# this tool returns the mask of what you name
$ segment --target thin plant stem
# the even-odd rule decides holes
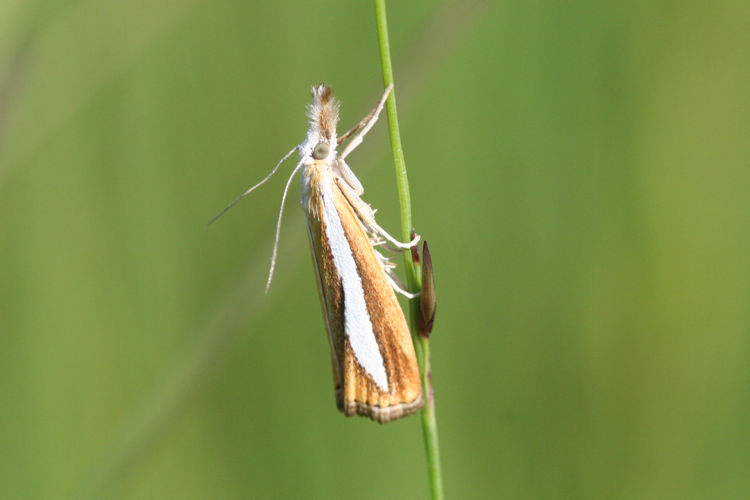
[[[418,335],[418,300],[412,300],[410,304],[410,326],[420,370],[425,404],[421,412],[423,433],[431,497],[437,500],[444,499],[438,440],[437,422],[435,412],[434,394],[432,385],[429,349],[429,340]],[[412,225],[411,204],[408,179],[399,129],[396,104],[396,91],[395,86],[386,103],[389,131],[399,197],[402,238],[403,242],[411,240]],[[384,87],[394,83],[389,44],[385,0],[375,0],[376,20],[384,84]],[[421,290],[421,274],[409,252],[404,252],[407,283],[411,291]]]

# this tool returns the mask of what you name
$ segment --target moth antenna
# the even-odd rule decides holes
[[[297,165],[289,177],[286,184],[283,194],[277,224],[273,250],[270,269],[265,291],[267,294],[270,287],[276,263],[279,238],[283,212],[285,202],[291,182],[294,177],[301,167],[303,166],[304,160],[301,160]]]
[[[287,159],[297,150],[298,146],[296,146],[286,154],[276,165],[266,177],[258,183],[247,190],[223,209],[206,224],[204,228],[208,227],[242,199],[271,178],[283,162]]]

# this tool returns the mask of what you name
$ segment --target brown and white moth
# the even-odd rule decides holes
[[[249,189],[215,217],[212,222],[243,197],[265,182],[294,151],[298,151],[300,160],[287,182],[282,199],[282,210],[292,178],[301,169],[301,205],[307,215],[308,229],[322,308],[330,342],[337,407],[348,416],[363,415],[382,423],[416,412],[423,405],[422,392],[415,353],[408,326],[393,290],[414,298],[399,287],[392,272],[394,265],[376,249],[388,242],[403,250],[416,245],[418,237],[407,243],[401,243],[384,231],[375,221],[373,209],[360,198],[363,187],[345,161],[378,119],[392,86],[387,88],[375,109],[356,126],[339,138],[336,134],[339,105],[328,86],[319,85],[312,88],[312,102],[308,109],[309,127],[305,141],[288,152],[263,181]],[[281,216],[280,211],[267,289],[270,285],[275,265]],[[352,134],[356,133],[339,154],[335,149]]]

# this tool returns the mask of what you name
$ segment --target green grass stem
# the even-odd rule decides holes
[[[438,440],[437,422],[435,412],[434,394],[432,384],[429,352],[429,340],[421,337],[417,331],[418,315],[418,300],[412,300],[410,304],[410,326],[419,365],[425,403],[421,416],[431,497],[437,500],[444,499]],[[400,203],[401,233],[403,241],[410,241],[413,226],[412,221],[410,196],[408,179],[399,129],[396,104],[396,85],[386,101],[389,131]],[[394,83],[389,44],[385,0],[375,0],[376,19],[384,86]],[[421,275],[412,258],[410,252],[404,252],[404,258],[408,288],[412,291],[419,291],[421,287]]]

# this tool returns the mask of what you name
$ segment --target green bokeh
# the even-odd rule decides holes
[[[342,130],[366,115],[382,89],[373,10],[370,2],[265,2],[188,0],[115,2],[6,0],[0,8],[0,497],[22,498],[424,498],[428,495],[419,419],[411,417],[383,427],[363,419],[346,419],[335,410],[328,351],[301,212],[292,200],[285,215],[276,279],[268,296],[263,291],[283,179],[291,166],[205,231],[202,225],[224,205],[259,179],[304,135],[309,86],[325,80],[343,101]],[[391,2],[389,16],[399,109],[417,229],[429,241],[437,274],[439,305],[432,348],[446,492],[449,498],[749,498],[750,483],[750,8],[746,2],[417,2]],[[384,227],[399,234],[396,193],[385,128],[381,123],[350,158]]]

